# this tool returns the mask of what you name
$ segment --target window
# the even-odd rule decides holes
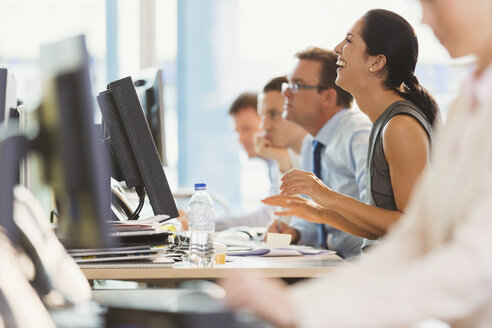
[[[40,98],[41,92],[39,80],[40,76],[38,63],[40,45],[78,34],[86,33],[89,52],[92,57],[94,66],[94,80],[104,82],[104,67],[106,34],[105,33],[105,2],[98,0],[73,0],[69,1],[57,0],[34,1],[30,0],[3,0],[0,15],[0,65],[12,69],[17,79],[18,97],[24,101],[28,106],[35,106]],[[91,17],[90,21],[86,17]]]

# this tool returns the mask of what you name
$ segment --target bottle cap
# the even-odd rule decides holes
[[[195,186],[195,190],[205,190],[206,188],[206,184],[204,183],[196,183]]]

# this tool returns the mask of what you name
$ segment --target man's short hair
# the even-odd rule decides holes
[[[229,111],[229,115],[233,116],[237,114],[241,109],[246,108],[252,107],[257,113],[257,102],[258,94],[254,92],[243,92],[234,100],[230,107]]]
[[[321,69],[319,73],[319,84],[325,87],[336,89],[337,97],[337,105],[342,106],[346,108],[350,108],[353,100],[353,96],[335,84],[335,81],[337,77],[337,70],[338,66],[336,64],[338,56],[332,51],[316,47],[309,47],[306,49],[299,52],[294,56],[300,60],[311,60],[321,62]]]
[[[265,93],[269,91],[275,91],[282,92],[282,84],[284,83],[288,83],[287,77],[285,76],[281,76],[272,79],[265,85],[263,89],[263,93]]]

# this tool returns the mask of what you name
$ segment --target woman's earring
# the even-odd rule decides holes
[[[370,70],[368,71],[373,72],[373,68],[372,67],[368,69]]]

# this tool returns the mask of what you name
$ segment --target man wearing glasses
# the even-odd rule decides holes
[[[240,142],[250,158],[258,157],[264,159],[268,165],[271,187],[269,191],[269,196],[278,193],[280,175],[294,168],[300,168],[300,153],[302,144],[307,132],[300,126],[290,121],[285,120],[282,115],[285,97],[282,93],[282,84],[288,81],[284,75],[273,79],[265,85],[261,94],[257,97],[255,93],[246,92],[237,97],[231,106],[229,113],[233,118],[236,131]],[[258,226],[268,226],[275,217],[270,206],[262,205],[254,211],[233,216],[217,218],[215,229],[219,230],[238,225],[257,227]]]
[[[337,57],[333,52],[315,47],[311,47],[296,54],[297,63],[289,77],[289,82],[283,85],[283,92],[287,99],[284,107],[286,119],[299,124],[311,135],[305,138],[302,147],[302,166],[303,170],[312,172],[330,188],[335,191],[365,202],[366,187],[365,180],[365,170],[371,123],[368,118],[358,110],[350,109],[353,98],[350,94],[335,85],[337,74]],[[295,217],[290,226],[273,222],[268,231],[292,234],[293,243],[323,247],[334,250],[344,258],[359,255],[363,239],[327,225],[315,224]]]
[[[263,91],[259,96],[258,101],[258,107],[261,120],[261,128],[262,132],[255,137],[256,151],[261,157],[276,160],[281,174],[283,174],[295,168],[301,168],[301,157],[300,157],[303,141],[308,133],[299,125],[283,118],[283,109],[286,99],[282,92],[282,85],[288,82],[286,75],[271,80],[264,86]]]

